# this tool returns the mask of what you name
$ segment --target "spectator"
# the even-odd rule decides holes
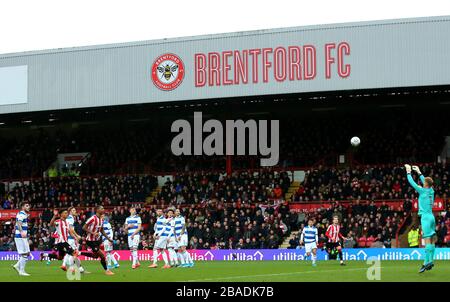
[[[243,249],[244,247],[244,242],[243,238],[241,238],[237,241],[239,242],[235,245],[235,249]]]
[[[375,238],[373,243],[372,243],[370,247],[373,248],[385,248],[385,246],[382,240],[382,238],[381,234],[378,234],[376,238]]]
[[[408,243],[410,248],[418,248],[419,246],[419,229],[417,225],[414,225],[408,233]]]
[[[270,249],[274,249],[278,248],[278,243],[276,238],[275,235],[271,234],[268,239],[266,244],[266,248]]]
[[[299,245],[299,239],[298,235],[295,235],[291,240],[290,238],[289,245],[289,249],[296,249]]]
[[[343,245],[344,248],[354,248],[356,246],[356,242],[352,232],[353,231],[349,231],[347,235],[344,240]]]

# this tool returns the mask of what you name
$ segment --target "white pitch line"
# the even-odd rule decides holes
[[[218,278],[198,279],[192,280],[178,281],[181,282],[195,282],[208,281],[212,281],[216,280],[219,281],[221,280],[238,279],[244,278],[259,277],[282,276],[291,275],[314,273],[323,273],[339,271],[341,272],[346,271],[348,271],[367,270],[369,268],[353,268],[355,269],[350,269],[344,270],[340,269],[332,270],[319,271],[317,270],[298,272],[287,273],[269,274],[252,275],[240,276],[235,276]]]

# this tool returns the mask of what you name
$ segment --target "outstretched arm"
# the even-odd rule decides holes
[[[424,184],[425,178],[421,172],[418,166],[412,166],[412,170],[418,173],[419,177],[421,183]]]
[[[49,224],[50,226],[54,226],[55,224],[56,219],[57,221],[58,216],[56,215],[54,215],[51,220]]]
[[[425,178],[422,173],[421,175],[420,173],[419,178],[422,184],[426,183],[425,182]]]
[[[408,173],[407,175],[407,179],[410,184],[416,191],[420,193],[421,192],[423,188],[418,185],[414,180],[411,175],[411,173]]]
[[[51,220],[49,224],[51,225],[49,226],[54,226],[54,224],[56,220],[58,217],[58,212],[59,211],[55,210],[53,211],[54,215]]]

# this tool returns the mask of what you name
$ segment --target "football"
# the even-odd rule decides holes
[[[358,146],[360,143],[360,138],[355,136],[356,137],[352,137],[350,143],[351,141],[351,145],[354,146]]]

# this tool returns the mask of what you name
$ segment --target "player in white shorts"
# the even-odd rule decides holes
[[[165,269],[170,267],[169,262],[166,251],[169,252],[169,257],[172,258],[168,249],[168,240],[170,236],[172,228],[171,223],[173,216],[173,210],[168,210],[167,217],[159,216],[156,224],[155,225],[156,230],[154,235],[155,241],[155,249],[161,254],[165,264],[163,267]],[[157,260],[157,254],[154,257],[154,263],[150,267],[156,268],[155,259]],[[158,209],[157,214],[161,214],[163,212]]]
[[[126,218],[125,224],[123,229],[128,232],[128,245],[132,253],[132,269],[140,267],[140,263],[138,259],[138,250],[140,239],[141,224],[142,224],[141,218],[137,215],[136,208],[131,206],[130,211],[130,216]]]
[[[67,272],[68,266],[71,272],[80,271],[79,266],[80,262],[75,260],[78,258],[78,251],[74,250],[71,245],[67,242],[70,235],[77,241],[82,238],[74,232],[73,228],[71,228],[67,219],[69,215],[69,211],[63,208],[59,214],[57,210],[54,211],[54,215],[49,224],[50,226],[54,226],[56,230],[55,232],[57,236],[55,239],[55,246],[58,252],[57,260],[61,260],[65,259],[65,255],[70,254],[69,261],[67,268],[64,263],[60,268]]]
[[[178,258],[181,264],[180,267],[191,267],[194,265],[192,259],[190,255],[187,251],[186,248],[188,244],[188,236],[186,228],[185,218],[180,214],[180,210],[176,208],[175,215],[175,232],[177,243],[177,252]]]
[[[317,228],[313,225],[314,221],[311,219],[308,220],[308,225],[304,227],[301,234],[300,243],[302,246],[304,243],[305,247],[306,257],[309,257],[311,254],[312,261],[312,265],[316,267],[317,252],[318,232]]]
[[[170,265],[173,266],[177,267],[178,265],[178,259],[177,254],[174,250],[178,248],[178,245],[175,232],[175,223],[176,223],[174,215],[174,211],[173,209],[169,209],[167,215],[168,216],[166,222],[166,232],[168,233],[167,238],[167,244],[166,248],[169,254]]]
[[[166,236],[166,242],[167,240],[166,249],[167,253],[168,251],[169,257],[170,265],[176,267],[178,266],[178,262],[177,255],[175,251],[177,247],[177,243],[175,233],[175,225],[174,210],[172,209],[168,209],[166,222],[165,223],[165,231],[162,236],[162,237]]]
[[[70,207],[68,210],[69,215],[66,219],[67,223],[69,224],[70,232],[73,232],[75,234],[79,237],[81,237],[75,231],[74,227],[75,221],[75,217],[78,215],[75,207]],[[83,267],[82,268],[81,263],[78,257],[74,257],[68,254],[66,254],[63,260],[63,262],[62,266],[64,267],[68,267],[70,263],[75,262],[75,263],[79,269],[80,273],[84,273],[85,271]],[[74,251],[79,251],[79,244],[75,238],[69,234],[69,236],[67,241]]]
[[[164,226],[166,218],[165,217],[162,209],[157,209],[156,212],[157,221],[154,225],[154,234],[153,236],[155,241],[153,251],[153,263],[148,267],[151,268],[157,268],[157,263],[160,252],[162,255],[166,265],[168,265],[167,258],[166,254],[161,252],[166,248],[166,239],[160,236],[164,230]]]
[[[103,246],[104,246],[104,250],[106,254],[107,265],[108,269],[115,268],[119,268],[120,266],[118,262],[115,258],[114,254],[112,254],[113,248],[113,244],[114,243],[109,240],[110,238],[113,242],[114,236],[114,232],[110,223],[109,220],[108,216],[104,215],[103,216],[103,229],[108,238],[104,236],[102,236]]]
[[[31,276],[25,272],[25,267],[28,260],[28,256],[30,255],[30,251],[28,239],[28,219],[30,207],[29,203],[25,201],[21,203],[21,210],[16,216],[16,220],[14,238],[15,244],[19,255],[19,259],[17,263],[12,267],[17,271],[20,276]]]

